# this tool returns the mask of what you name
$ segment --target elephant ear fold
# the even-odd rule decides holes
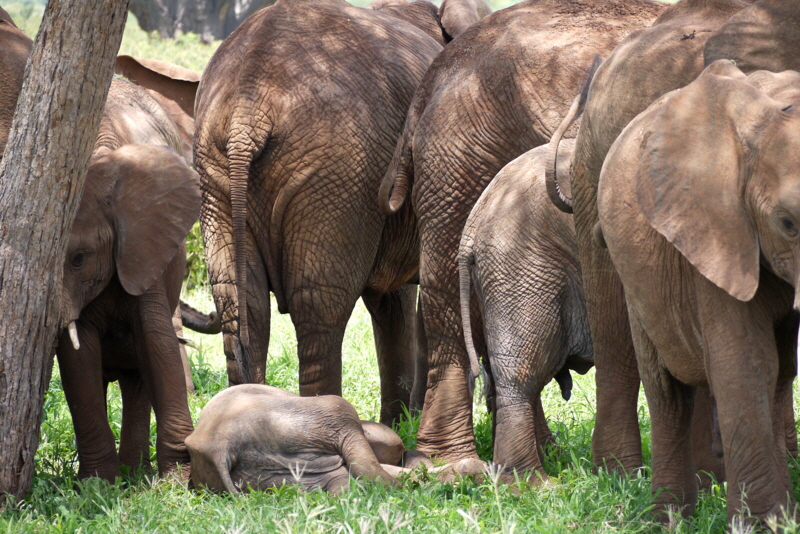
[[[747,160],[752,159],[756,134],[777,104],[747,81],[743,73],[728,61],[722,60],[709,65],[693,83],[673,93],[660,107],[653,109],[653,118],[639,136],[642,140],[642,163],[638,168],[636,191],[639,208],[651,226],[673,244],[702,275],[740,301],[749,301],[758,289],[760,249],[755,224],[750,215],[746,201]]]
[[[448,41],[452,40],[462,33],[468,28],[486,16],[492,13],[491,7],[487,4],[485,0],[444,0],[439,10],[439,18],[446,35]]]
[[[132,144],[124,146],[114,151],[105,158],[114,168],[117,178],[111,209],[115,218],[116,236],[115,260],[119,279],[124,289],[131,295],[141,295],[150,288],[172,260],[199,214],[201,199],[198,174],[189,168],[184,159],[168,147]]]

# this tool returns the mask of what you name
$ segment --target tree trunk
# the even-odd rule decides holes
[[[276,0],[130,0],[130,10],[137,18],[140,27],[146,32],[157,31],[162,38],[176,38],[179,32],[192,32],[197,34],[203,42],[208,43],[215,39],[224,39],[238,27],[249,15],[262,8],[273,4]]]
[[[49,0],[26,69],[25,79],[0,170],[0,311],[4,319],[0,324],[0,494],[21,499],[30,488],[41,420],[43,395],[49,381],[59,320],[59,288],[69,232],[79,203],[103,107],[109,88],[127,14],[128,0]]]

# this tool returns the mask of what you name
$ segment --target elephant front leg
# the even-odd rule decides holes
[[[150,418],[151,406],[145,386],[138,371],[123,371],[119,378],[119,382],[122,399],[122,425],[120,438],[119,455],[121,464],[134,469],[143,469],[150,472]]]
[[[108,423],[106,400],[106,390],[102,374],[99,336],[93,329],[86,327],[79,322],[78,327],[81,346],[80,350],[75,350],[68,334],[64,332],[60,337],[56,351],[64,393],[73,419],[79,463],[78,479],[96,476],[113,483],[119,472],[119,459],[116,448],[114,436]]]
[[[708,387],[697,387],[695,397],[692,424],[692,443],[694,462],[700,482],[701,488],[709,488],[714,480],[721,483],[725,480],[725,468],[715,402]]]
[[[743,510],[748,510],[750,516],[763,521],[771,515],[779,516],[787,506],[791,509],[794,503],[786,456],[786,445],[782,412],[784,407],[775,405],[776,396],[787,383],[785,373],[780,372],[779,348],[771,319],[765,317],[758,304],[760,297],[759,292],[751,303],[741,303],[714,286],[708,288],[709,297],[699,300],[701,308],[701,328],[707,352],[706,362],[709,381],[716,401],[728,484],[728,514],[729,520]],[[719,310],[725,310],[725,318],[720,318]],[[701,280],[707,287],[711,283]]]
[[[416,345],[416,297],[417,287],[413,285],[405,285],[396,291],[385,295],[376,295],[366,291],[362,298],[371,315],[381,383],[381,423],[391,426],[393,422],[398,422],[403,413],[403,407],[409,407],[411,390],[415,375]]]
[[[137,352],[139,356],[139,369],[149,395],[155,413],[157,425],[157,436],[156,449],[159,473],[163,474],[175,471],[179,464],[189,464],[189,454],[183,441],[193,430],[188,407],[184,373],[177,339],[172,326],[172,317],[162,282],[158,281],[145,294],[137,299],[142,331],[137,333]],[[187,478],[189,469],[183,469],[182,475]]]

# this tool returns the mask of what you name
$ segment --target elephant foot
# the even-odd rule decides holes
[[[435,468],[434,464],[426,454],[416,450],[406,450],[403,454],[401,465],[402,467],[413,470],[420,465],[425,465],[428,470]]]
[[[473,458],[467,458],[435,468],[428,472],[434,474],[442,482],[454,482],[459,478],[465,477],[470,475],[475,476],[478,482],[482,482],[483,478],[488,472],[489,466],[486,462]]]
[[[159,473],[160,478],[183,486],[188,487],[191,476],[191,465],[188,463],[180,463],[172,464],[167,468]]]

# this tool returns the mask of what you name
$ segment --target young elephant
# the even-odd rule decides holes
[[[196,487],[203,486],[213,491],[229,491],[235,494],[246,488],[264,489],[298,481],[307,490],[319,488],[338,494],[347,488],[350,475],[379,480],[386,484],[394,484],[394,478],[383,469],[365,434],[355,409],[343,398],[331,395],[312,397],[302,397],[275,387],[257,384],[244,384],[231,387],[216,395],[203,409],[194,432],[185,439],[192,461],[192,482]],[[386,438],[386,431],[393,434],[387,427],[367,423],[374,442],[384,444],[378,448],[383,460],[399,461],[402,454],[402,442]]]
[[[133,467],[149,463],[150,405],[156,413],[158,469],[163,474],[190,460],[183,441],[192,430],[178,341],[172,324],[185,269],[184,239],[200,210],[199,178],[176,151],[181,150],[181,137],[165,110],[141,88],[115,78],[110,89],[80,205],[70,235],[64,266],[61,319],[62,333],[58,343],[57,354],[64,391],[72,415],[80,463],[78,477],[98,476],[113,481],[119,474],[120,463]],[[106,384],[119,380],[123,405],[119,454],[109,425],[106,407]]]
[[[460,277],[462,316],[468,352],[473,363],[472,374],[477,373],[477,358],[473,341],[470,314],[470,270],[479,298],[491,371],[495,381],[496,395],[494,462],[522,472],[529,469],[532,483],[544,476],[540,446],[552,438],[541,405],[540,392],[553,377],[559,382],[565,399],[569,399],[571,388],[570,369],[583,374],[593,365],[592,342],[587,321],[575,233],[572,217],[559,211],[548,199],[544,179],[547,146],[541,146],[524,154],[505,166],[485,190],[470,213],[462,236],[458,258]],[[562,142],[558,165],[568,165],[574,140]]]
[[[658,100],[628,125],[612,146],[601,171],[598,194],[598,211],[605,241],[624,288],[639,368],[652,420],[653,489],[659,510],[676,505],[685,516],[693,513],[697,494],[689,436],[696,388],[708,385],[715,400],[728,484],[728,517],[747,507],[750,515],[763,519],[795,504],[787,464],[785,405],[791,394],[797,346],[800,264],[800,74],[791,70],[778,74],[758,71],[746,76],[728,60],[713,62],[693,83]]]

